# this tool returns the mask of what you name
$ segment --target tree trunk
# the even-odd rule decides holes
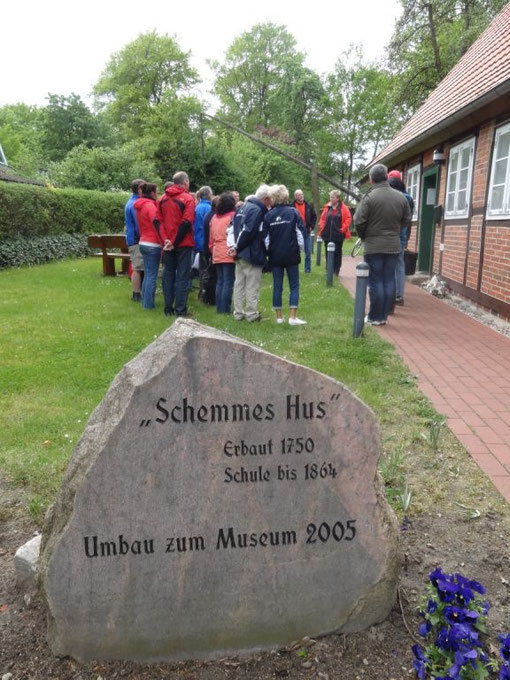
[[[437,37],[437,33],[436,28],[434,21],[433,11],[432,4],[428,2],[427,6],[428,21],[430,34],[430,38],[433,49],[434,55],[434,61],[436,70],[439,78],[443,77],[442,76],[442,67]]]

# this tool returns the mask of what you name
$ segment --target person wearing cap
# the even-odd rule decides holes
[[[369,312],[366,318],[367,323],[377,326],[386,324],[395,296],[395,268],[400,249],[400,234],[402,229],[411,225],[411,212],[409,204],[403,194],[391,188],[388,182],[388,168],[380,163],[370,167],[369,176],[371,188],[359,203],[354,218],[356,230],[363,243],[365,261],[369,266],[369,291],[370,303]]]
[[[397,261],[395,274],[396,282],[396,291],[395,304],[400,305],[404,305],[405,271],[405,267],[404,254],[410,237],[411,227],[411,223],[409,226],[402,229],[400,235],[400,252]],[[403,194],[409,203],[412,215],[414,208],[414,203],[413,199],[406,191],[401,172],[397,170],[393,170],[388,173],[388,182],[390,186]]]

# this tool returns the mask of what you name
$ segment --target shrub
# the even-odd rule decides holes
[[[69,189],[52,189],[28,185],[0,182],[0,243],[20,237],[30,240],[38,236],[52,236],[66,234],[114,233],[122,231],[124,226],[124,207],[128,194]]]
[[[39,236],[29,239],[18,237],[0,242],[0,269],[10,267],[30,266],[68,257],[85,257],[91,253],[87,243],[87,237],[82,234],[61,234],[50,236]]]

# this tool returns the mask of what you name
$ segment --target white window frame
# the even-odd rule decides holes
[[[468,217],[471,201],[471,193],[474,162],[475,138],[474,136],[450,148],[448,164],[448,170],[447,187],[445,201],[445,219],[455,219]],[[461,210],[457,209],[457,205],[459,190],[459,186],[457,182],[454,190],[451,192],[452,174],[451,170],[453,157],[457,154],[459,159],[465,149],[469,149],[470,151],[466,189],[466,202],[465,207]],[[454,197],[454,206],[453,210],[447,210],[449,196],[453,193]],[[458,174],[457,169],[454,173]]]
[[[491,209],[491,201],[494,183],[496,168],[496,161],[503,159],[496,157],[500,135],[510,132],[510,122],[507,123],[497,128],[494,139],[491,171],[487,202],[487,219],[510,219],[510,149],[508,157],[506,155],[507,164],[504,185],[503,205],[500,210]]]
[[[420,200],[421,167],[419,163],[407,169],[406,184],[406,192],[413,198],[414,204],[412,220],[417,220]],[[413,189],[415,189],[415,196],[413,193]]]
[[[0,165],[8,165],[7,162],[7,160],[4,153],[1,144],[0,147]]]

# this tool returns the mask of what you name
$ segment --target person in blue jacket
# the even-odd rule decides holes
[[[258,322],[261,318],[258,309],[260,288],[263,269],[267,262],[264,241],[263,219],[271,203],[268,194],[270,188],[266,185],[261,185],[257,190],[255,196],[250,196],[236,212],[233,219],[232,224],[227,233],[227,243],[230,247],[229,254],[233,256],[236,262],[233,300],[234,304],[234,319],[240,321],[244,319],[250,322]]]
[[[272,208],[264,219],[264,224],[269,263],[273,274],[273,306],[278,324],[285,323],[282,314],[282,297],[284,273],[287,273],[290,291],[289,302],[289,324],[293,326],[304,326],[307,322],[297,317],[297,312],[299,300],[299,266],[301,259],[300,253],[304,248],[305,239],[307,235],[306,228],[297,210],[293,207],[288,205],[289,197],[288,189],[283,185],[276,185],[271,187],[269,192]]]
[[[142,195],[143,187],[146,182],[142,179],[134,179],[131,184],[132,195],[128,200],[125,206],[125,233],[132,266],[131,282],[132,288],[132,300],[135,302],[141,302],[141,287],[144,268],[143,258],[138,245],[140,236],[134,204]]]

